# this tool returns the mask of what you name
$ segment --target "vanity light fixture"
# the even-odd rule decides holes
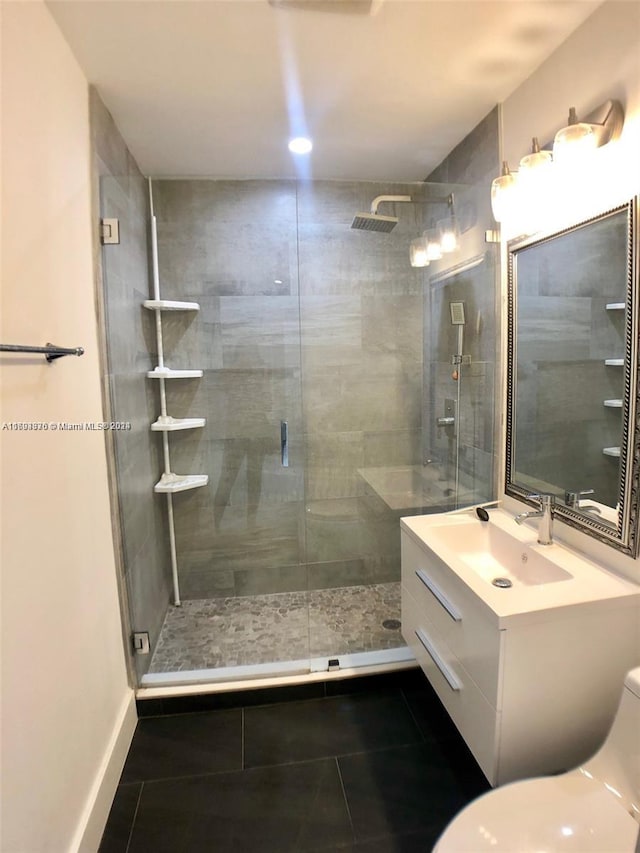
[[[552,153],[540,147],[538,139],[534,136],[531,152],[521,159],[517,176],[510,172],[507,162],[503,161],[502,174],[491,183],[491,200],[493,215],[498,223],[514,217],[534,213],[533,209],[545,204],[546,191],[551,187],[551,180],[557,166],[567,169],[567,173],[574,173],[585,161],[589,154],[619,137],[624,124],[624,111],[619,101],[609,99],[579,121],[575,107],[570,107],[568,124],[555,134]]]
[[[509,217],[515,206],[516,198],[517,180],[515,175],[511,173],[507,161],[503,161],[502,174],[493,180],[491,187],[491,204],[494,218],[498,223]]]
[[[587,156],[597,148],[602,146],[615,139],[620,135],[624,122],[624,113],[620,102],[615,100],[608,100],[581,121],[578,118],[575,107],[570,108],[568,121],[567,125],[556,133],[553,146],[553,158],[556,163],[568,163]]]

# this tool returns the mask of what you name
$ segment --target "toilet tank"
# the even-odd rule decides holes
[[[579,769],[586,775],[590,775],[606,786],[613,796],[619,797],[627,811],[640,823],[640,667],[630,670],[625,679],[620,702],[608,736],[599,751]]]

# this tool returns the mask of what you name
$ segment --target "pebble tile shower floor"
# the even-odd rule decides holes
[[[184,601],[180,607],[171,607],[165,620],[149,671],[153,673],[206,669],[293,660],[403,647],[405,643],[398,628],[383,627],[386,620],[400,620],[400,583],[387,583],[309,591]]]

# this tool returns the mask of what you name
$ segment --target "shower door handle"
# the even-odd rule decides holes
[[[288,430],[288,421],[281,421],[280,430],[281,454],[281,463],[284,468],[289,466]]]

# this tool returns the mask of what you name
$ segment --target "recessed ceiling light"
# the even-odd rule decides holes
[[[310,139],[303,137],[298,137],[293,139],[288,143],[288,147],[291,152],[295,154],[308,154],[312,149],[312,143]]]

